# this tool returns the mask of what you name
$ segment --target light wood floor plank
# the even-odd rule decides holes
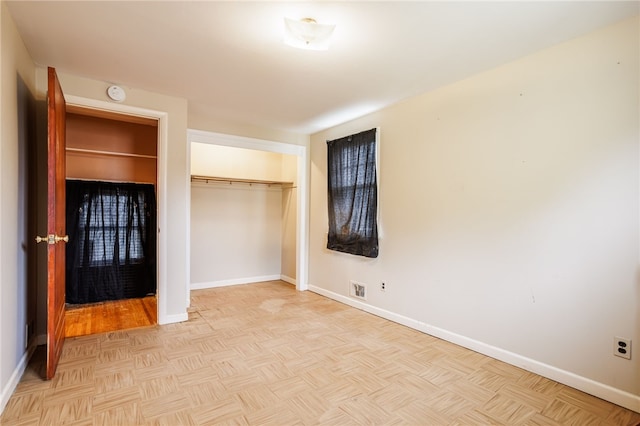
[[[288,284],[279,281],[193,291],[188,322],[117,330],[66,339],[56,378],[50,381],[42,380],[45,353],[42,347],[37,350],[0,418],[0,425],[281,425],[592,425],[638,426],[640,415],[545,378],[309,292],[300,293]],[[96,320],[74,325],[75,329],[95,330]]]

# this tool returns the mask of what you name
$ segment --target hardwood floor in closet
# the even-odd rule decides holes
[[[65,314],[65,337],[73,337],[122,330],[153,325],[157,324],[157,301],[156,296],[148,296],[148,297],[105,302],[71,307],[67,307]]]

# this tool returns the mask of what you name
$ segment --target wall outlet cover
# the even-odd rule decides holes
[[[626,359],[631,360],[631,340],[616,336],[614,339],[614,355]]]

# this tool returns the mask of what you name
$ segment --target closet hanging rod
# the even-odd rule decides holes
[[[236,183],[254,184],[271,185],[276,185],[289,187],[293,187],[293,182],[285,181],[264,180],[252,179],[233,178],[212,176],[205,176],[191,175],[191,182],[203,182],[207,183],[212,182],[228,182],[229,184]]]
[[[83,153],[101,155],[118,156],[129,157],[144,158],[155,159],[158,157],[154,155],[149,155],[130,153],[111,151],[97,150],[89,149],[75,148],[67,147],[66,151],[70,152]]]

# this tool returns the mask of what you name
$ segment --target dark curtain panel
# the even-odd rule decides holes
[[[68,180],[66,185],[67,195],[67,229],[69,237],[66,254],[66,303],[79,304],[139,297],[156,293],[156,206],[154,185],[148,184],[118,183]]]
[[[373,258],[378,257],[377,208],[376,148],[376,128],[360,133],[327,142],[328,150],[328,206],[329,228],[327,248],[333,250]]]

